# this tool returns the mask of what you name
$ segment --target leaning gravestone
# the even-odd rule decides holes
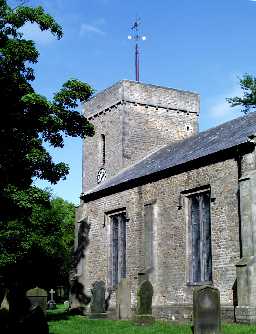
[[[105,318],[106,317],[105,304],[105,291],[106,293],[105,282],[103,281],[97,281],[93,283],[91,291],[92,295],[91,304],[90,308],[91,312],[90,318],[93,319],[101,318]]]
[[[47,291],[44,290],[38,287],[36,287],[36,288],[28,290],[26,293],[27,298],[29,299],[33,307],[40,306],[45,314],[46,314],[47,310]]]
[[[127,320],[131,318],[131,293],[127,278],[125,278],[121,280],[121,281],[118,285],[116,296],[116,305],[117,319],[122,319]]]
[[[149,280],[146,280],[141,283],[137,292],[137,308],[136,312],[135,321],[138,324],[150,324],[154,322],[154,318],[152,315],[152,307],[153,287]]]
[[[220,317],[220,294],[218,289],[210,286],[202,286],[194,289],[193,294],[193,324],[194,334],[220,334],[220,326],[221,322]]]

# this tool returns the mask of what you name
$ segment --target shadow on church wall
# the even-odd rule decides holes
[[[83,307],[89,304],[91,299],[84,291],[84,285],[80,282],[79,277],[83,274],[82,269],[82,262],[85,256],[86,250],[89,244],[89,237],[90,225],[86,218],[77,223],[79,226],[77,236],[77,246],[74,252],[73,259],[73,264],[71,273],[70,284],[70,290],[72,301],[71,309],[78,309]]]

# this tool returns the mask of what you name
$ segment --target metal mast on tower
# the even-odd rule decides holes
[[[141,26],[141,22],[140,18],[136,18],[136,19],[131,29],[132,31],[132,35],[129,35],[128,38],[130,40],[134,40],[135,42],[135,75],[136,81],[140,82],[140,54],[139,41],[142,40],[146,40],[146,36],[142,36],[140,33],[139,28],[140,24]]]

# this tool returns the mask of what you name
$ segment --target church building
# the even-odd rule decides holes
[[[123,80],[92,97],[85,105],[85,116],[95,127],[95,137],[85,139],[83,147],[83,186],[80,205],[77,210],[76,237],[77,245],[83,252],[78,261],[74,278],[83,286],[84,294],[89,294],[93,283],[97,280],[104,280],[108,289],[113,291],[110,301],[110,311],[115,309],[115,290],[122,278],[127,278],[131,289],[132,308],[136,306],[136,293],[140,275],[145,275],[154,286],[153,313],[155,317],[179,320],[190,319],[192,312],[192,296],[194,288],[201,285],[211,285],[218,288],[220,292],[222,318],[242,322],[256,322],[256,156],[255,152],[256,138],[256,113],[251,113],[202,132],[197,131],[200,107],[199,94],[132,81]],[[78,238],[82,225],[87,237]],[[86,243],[82,249],[81,240]]]

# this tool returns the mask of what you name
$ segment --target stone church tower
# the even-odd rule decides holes
[[[140,83],[133,81],[123,80],[99,93],[85,104],[85,115],[95,127],[95,137],[85,139],[83,151],[83,193],[87,192],[95,187],[106,179],[110,178],[117,174],[121,170],[130,166],[154,151],[167,144],[197,134],[198,130],[199,102],[199,95],[190,92]]]
[[[198,120],[200,104],[199,94],[127,80],[122,80],[91,98],[84,106],[85,116],[94,125],[95,135],[91,138],[86,138],[83,147],[83,173],[81,202],[76,214],[76,249],[82,250],[77,263],[75,279],[85,291],[89,292],[93,282],[98,279],[103,279],[111,289],[126,275],[133,277],[143,270],[144,263],[152,261],[148,254],[142,254],[141,245],[143,244],[144,212],[150,221],[155,211],[151,205],[136,209],[137,205],[141,206],[137,190],[135,196],[133,195],[135,205],[130,201],[130,197],[125,195],[123,202],[111,204],[108,199],[103,197],[97,201],[88,203],[82,198],[87,194],[104,185],[115,176],[167,145],[195,136],[198,132]],[[128,224],[129,207],[133,207],[137,214],[137,223],[132,225],[132,221]],[[131,237],[135,233],[138,237],[135,245]],[[133,301],[135,297],[135,281],[133,281]],[[149,249],[153,241],[149,238],[147,242]],[[131,266],[130,262],[133,257],[137,259]]]

